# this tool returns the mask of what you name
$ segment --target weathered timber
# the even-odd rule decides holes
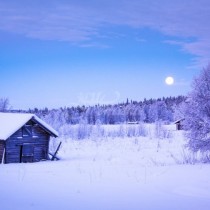
[[[3,159],[4,156],[5,146],[5,142],[1,140],[0,141],[0,163],[4,163],[3,162],[4,157]]]
[[[57,159],[60,159],[56,157],[57,153],[59,150],[62,143],[63,142],[60,142],[54,154],[54,156],[53,154],[51,159],[52,161],[56,158]]]

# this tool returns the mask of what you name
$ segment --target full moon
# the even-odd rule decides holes
[[[167,85],[173,85],[174,81],[174,78],[170,76],[168,77],[166,77],[165,82]]]

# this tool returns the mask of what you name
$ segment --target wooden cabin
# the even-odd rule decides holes
[[[12,163],[33,162],[37,162],[43,160],[48,160],[49,147],[50,137],[58,137],[58,133],[51,127],[35,115],[34,114],[12,113],[0,113],[0,163]]]
[[[183,123],[184,119],[180,119],[174,122],[174,123],[176,126],[176,130],[183,130]]]

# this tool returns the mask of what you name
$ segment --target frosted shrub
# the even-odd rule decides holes
[[[59,133],[61,136],[70,137],[72,138],[73,130],[72,125],[65,124],[59,128]]]
[[[123,139],[126,135],[126,132],[123,125],[122,124],[119,126],[118,135],[119,137],[123,137]]]
[[[90,138],[94,138],[96,141],[96,139],[100,139],[100,138],[105,136],[105,131],[103,127],[102,127],[99,119],[98,121],[97,119],[96,124],[95,126],[92,126],[92,128],[90,132],[89,131],[89,136]]]
[[[186,150],[183,149],[182,153],[182,157],[183,161],[182,159],[183,162],[181,163],[186,164],[195,164],[197,162],[198,158],[197,157],[197,153],[193,152],[191,152],[185,149]]]
[[[172,132],[169,130],[165,129],[161,121],[157,121],[155,124],[155,137],[158,138],[162,139],[171,138],[172,136]]]
[[[172,138],[173,136],[171,131],[166,129],[163,129],[162,132],[163,138]]]
[[[132,137],[136,136],[136,131],[135,126],[131,126],[133,125],[127,127],[127,137]]]
[[[117,138],[119,135],[118,131],[116,130],[111,130],[113,131],[109,131],[109,135],[108,136],[113,138]]]
[[[140,123],[136,128],[136,136],[141,136],[145,137],[149,134],[148,133],[143,123]]]
[[[210,151],[206,151],[208,152],[203,152],[202,154],[202,158],[201,159],[203,163],[210,163]]]
[[[171,138],[172,134],[171,131],[164,129],[164,127],[160,123],[157,123],[155,127],[147,126],[144,123],[132,125],[125,124],[109,126],[100,124],[100,122],[95,125],[88,124],[85,120],[81,120],[79,124],[75,125],[71,125],[67,124],[64,125],[59,128],[59,134],[60,136],[65,138],[65,139],[69,138],[73,140],[78,140],[89,139],[96,140],[110,137],[113,138],[123,138],[130,137],[128,138],[137,137],[147,137],[151,138],[156,137],[160,139],[165,138]]]
[[[188,164],[204,163],[210,162],[210,157],[208,152],[199,152],[201,151],[195,152],[184,149],[182,154],[183,156],[183,163]]]
[[[86,125],[82,123],[80,123],[78,127],[77,134],[77,139],[84,139],[86,136],[87,135],[86,130]]]
[[[162,122],[160,121],[156,121],[155,126],[155,137],[158,138],[162,138],[162,130],[163,132]]]
[[[92,133],[92,125],[86,124],[88,123],[84,120],[81,120],[78,126],[77,130],[76,134],[77,132],[77,139],[80,140],[85,139],[90,137]]]
[[[171,157],[174,159],[176,164],[188,164],[205,163],[209,163],[210,161],[210,152],[199,152],[201,151],[195,152],[184,147],[184,149],[183,147],[181,151],[180,149],[180,154],[175,156],[171,153]]]
[[[58,147],[59,141],[55,138],[51,138],[49,146],[49,151],[52,152],[56,151],[57,147]]]

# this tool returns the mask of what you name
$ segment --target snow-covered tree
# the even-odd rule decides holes
[[[210,65],[209,65],[201,71],[199,77],[195,78],[192,84],[192,90],[188,97],[185,112],[185,120],[184,124],[186,129],[188,130],[187,135],[189,139],[189,146],[192,150],[197,151],[205,151],[210,150]]]
[[[186,103],[184,100],[183,102],[182,102],[179,104],[175,104],[172,108],[174,113],[173,116],[174,120],[177,120],[184,119]]]
[[[143,108],[139,106],[135,108],[135,117],[136,121],[140,122],[144,122],[146,119],[146,115]]]
[[[0,98],[0,111],[3,112],[4,112],[9,109],[9,99],[7,98]]]

